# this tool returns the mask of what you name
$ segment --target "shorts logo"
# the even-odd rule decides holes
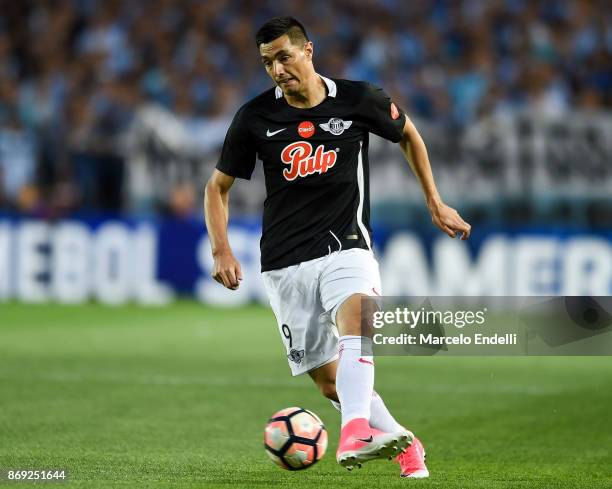
[[[390,114],[392,119],[398,119],[400,115],[396,105],[393,103],[391,103],[390,108]]]
[[[337,154],[334,150],[325,151],[324,146],[320,144],[313,153],[313,148],[310,143],[302,141],[298,141],[290,144],[283,149],[281,153],[281,161],[285,164],[292,166],[283,170],[283,175],[286,180],[292,181],[299,177],[305,177],[317,173],[322,174],[335,165],[337,158]]]
[[[340,135],[352,125],[352,121],[345,121],[339,118],[332,118],[326,123],[318,124],[322,129],[334,135]]]
[[[304,121],[299,124],[298,129],[298,133],[301,137],[305,138],[309,138],[314,135],[315,129],[315,127],[313,123],[309,121]]]
[[[300,364],[305,355],[303,348],[302,350],[291,349],[289,354],[287,356],[289,359],[297,364]]]

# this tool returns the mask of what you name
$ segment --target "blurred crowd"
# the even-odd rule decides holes
[[[49,217],[84,211],[169,213],[182,216],[198,212],[201,179],[211,169],[234,111],[240,104],[272,85],[260,63],[253,34],[269,16],[292,14],[305,25],[314,44],[316,69],[327,76],[369,80],[384,87],[414,118],[460,131],[488,114],[511,113],[529,107],[547,115],[563,117],[576,110],[595,111],[612,106],[612,10],[606,0],[294,0],[287,5],[277,0],[0,0],[0,208]],[[166,168],[164,172],[150,172],[151,160]]]

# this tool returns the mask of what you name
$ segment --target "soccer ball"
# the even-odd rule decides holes
[[[289,407],[275,413],[269,420],[265,429],[264,440],[266,452],[273,462],[284,469],[293,471],[305,469],[313,465],[322,458],[326,450],[328,442],[327,432],[320,418],[311,411],[297,407]]]

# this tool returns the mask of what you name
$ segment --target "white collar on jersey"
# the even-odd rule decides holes
[[[332,80],[321,75],[318,75],[324,82],[326,84],[329,97],[336,97],[337,92],[337,88],[336,83]],[[277,100],[283,96],[282,89],[277,86],[275,90],[275,95]]]

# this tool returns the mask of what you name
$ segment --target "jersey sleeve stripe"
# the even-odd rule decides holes
[[[362,150],[363,142],[360,140],[359,147],[357,171],[357,180],[359,192],[359,202],[357,210],[357,220],[358,226],[362,233],[369,250],[372,251],[371,244],[370,236],[363,222],[363,214],[364,192],[364,176],[363,165]]]

